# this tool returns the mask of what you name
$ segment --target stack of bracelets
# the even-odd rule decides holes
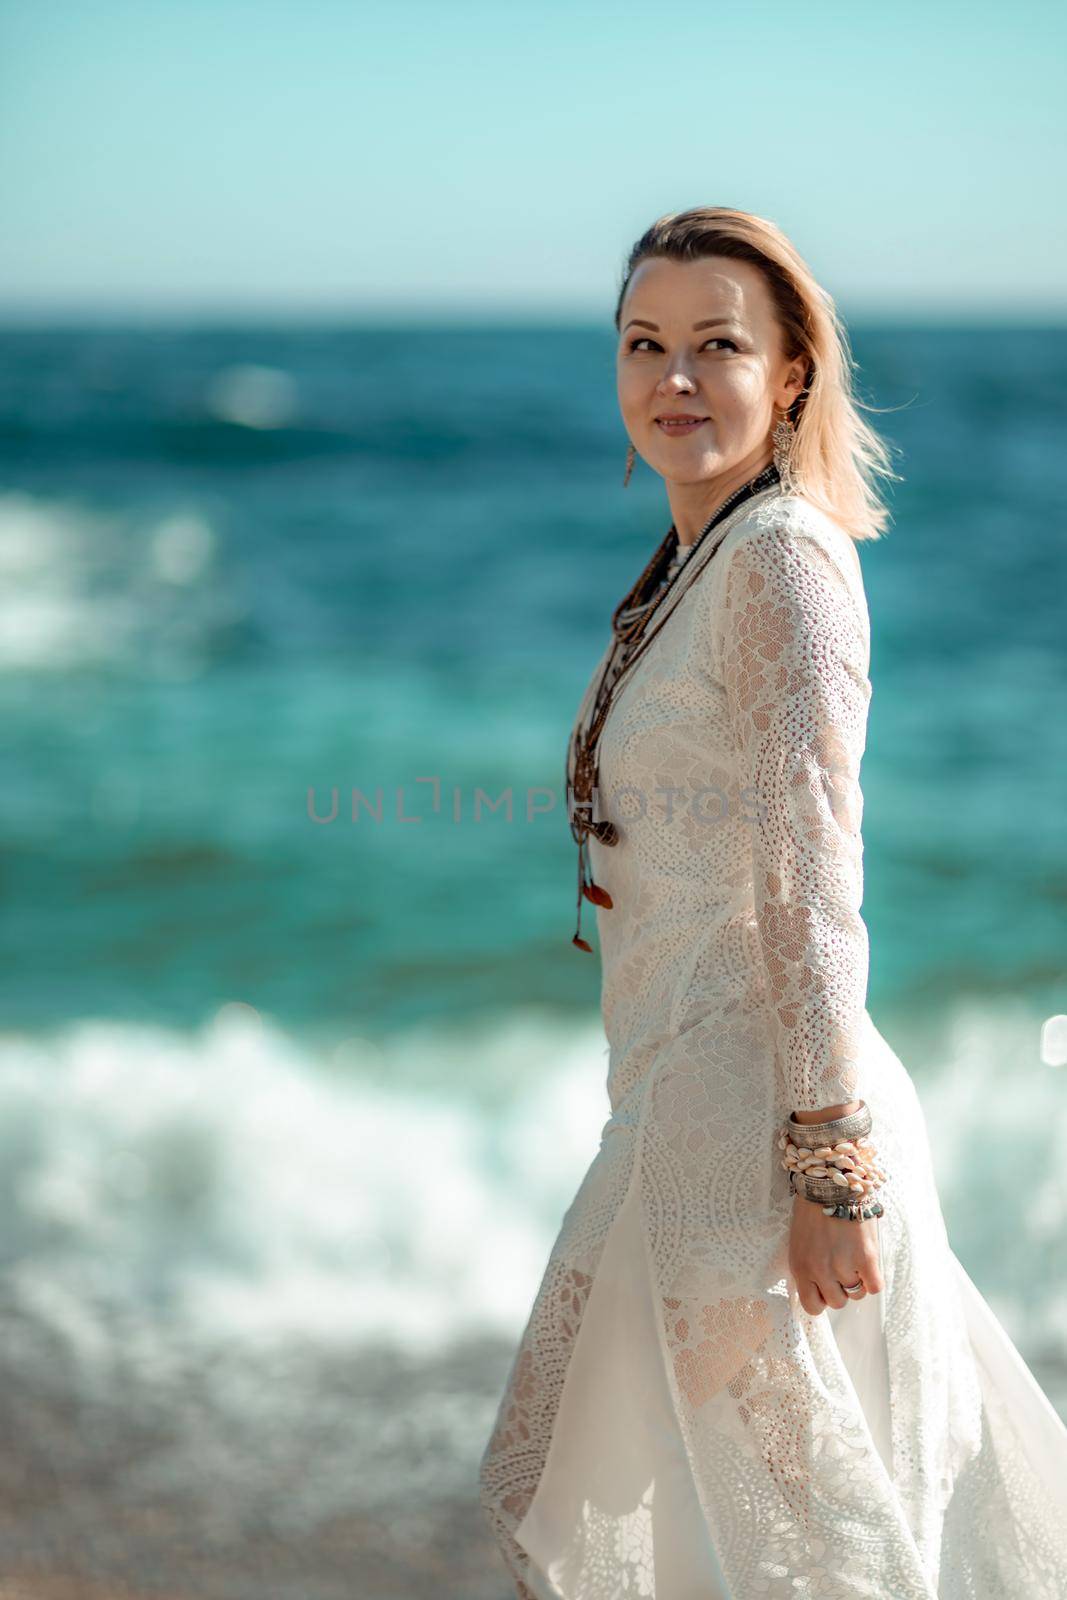
[[[883,1205],[872,1197],[887,1177],[878,1164],[876,1149],[865,1139],[872,1126],[871,1112],[862,1100],[858,1110],[846,1117],[820,1124],[800,1124],[791,1115],[778,1139],[778,1147],[783,1153],[781,1164],[789,1173],[792,1192],[821,1205],[824,1213],[859,1221],[883,1215]]]

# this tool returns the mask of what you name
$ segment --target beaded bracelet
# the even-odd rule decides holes
[[[789,1173],[792,1192],[821,1205],[825,1213],[856,1220],[864,1220],[885,1214],[881,1202],[873,1198],[876,1191],[886,1180],[886,1174],[879,1164],[876,1150],[866,1138],[872,1125],[871,1113],[862,1101],[859,1110],[846,1117],[819,1124],[800,1124],[790,1116],[778,1139],[778,1146],[783,1152],[781,1164]]]

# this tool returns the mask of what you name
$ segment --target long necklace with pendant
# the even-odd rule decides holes
[[[594,801],[599,789],[599,740],[621,679],[631,671],[674,610],[678,600],[668,606],[664,602],[687,591],[689,584],[680,582],[682,576],[700,572],[713,557],[722,541],[718,540],[698,567],[696,554],[713,530],[746,500],[781,481],[773,462],[729,497],[702,529],[683,564],[677,566],[678,536],[673,524],[638,580],[616,608],[612,618],[613,647],[605,663],[592,698],[592,709],[585,729],[577,719],[568,746],[566,776],[570,829],[578,847],[577,922],[572,944],[592,954],[592,947],[580,934],[583,897],[606,910],[614,905],[607,891],[593,881],[588,849],[588,837],[593,834],[602,845],[615,846],[619,832],[610,820],[594,818]]]

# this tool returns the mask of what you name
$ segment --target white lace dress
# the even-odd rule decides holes
[[[598,911],[610,1118],[551,1252],[481,1463],[482,1502],[522,1600],[966,1600],[1063,1600],[1067,1595],[1067,1430],[947,1242],[922,1111],[910,1077],[865,1010],[869,947],[862,917],[861,765],[870,695],[868,614],[856,544],[810,503],[773,486],[733,511],[681,572],[678,607],[619,689],[601,739],[599,809],[621,832],[614,849],[591,839],[592,876],[612,894],[614,909]],[[864,1098],[887,1175],[878,1232],[885,1291],[812,1317],[801,1307],[786,1256],[793,1201],[775,1140],[786,1115]]]

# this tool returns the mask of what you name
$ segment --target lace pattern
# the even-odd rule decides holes
[[[744,796],[750,807],[754,902],[767,980],[767,1006],[775,1024],[776,1061],[794,1110],[815,1110],[855,1099],[860,1077],[860,1036],[868,977],[868,935],[859,911],[862,898],[862,798],[859,780],[870,696],[868,625],[854,546],[840,533],[841,552],[827,547],[833,534],[771,524],[734,545],[726,560],[720,628],[721,672]]]

